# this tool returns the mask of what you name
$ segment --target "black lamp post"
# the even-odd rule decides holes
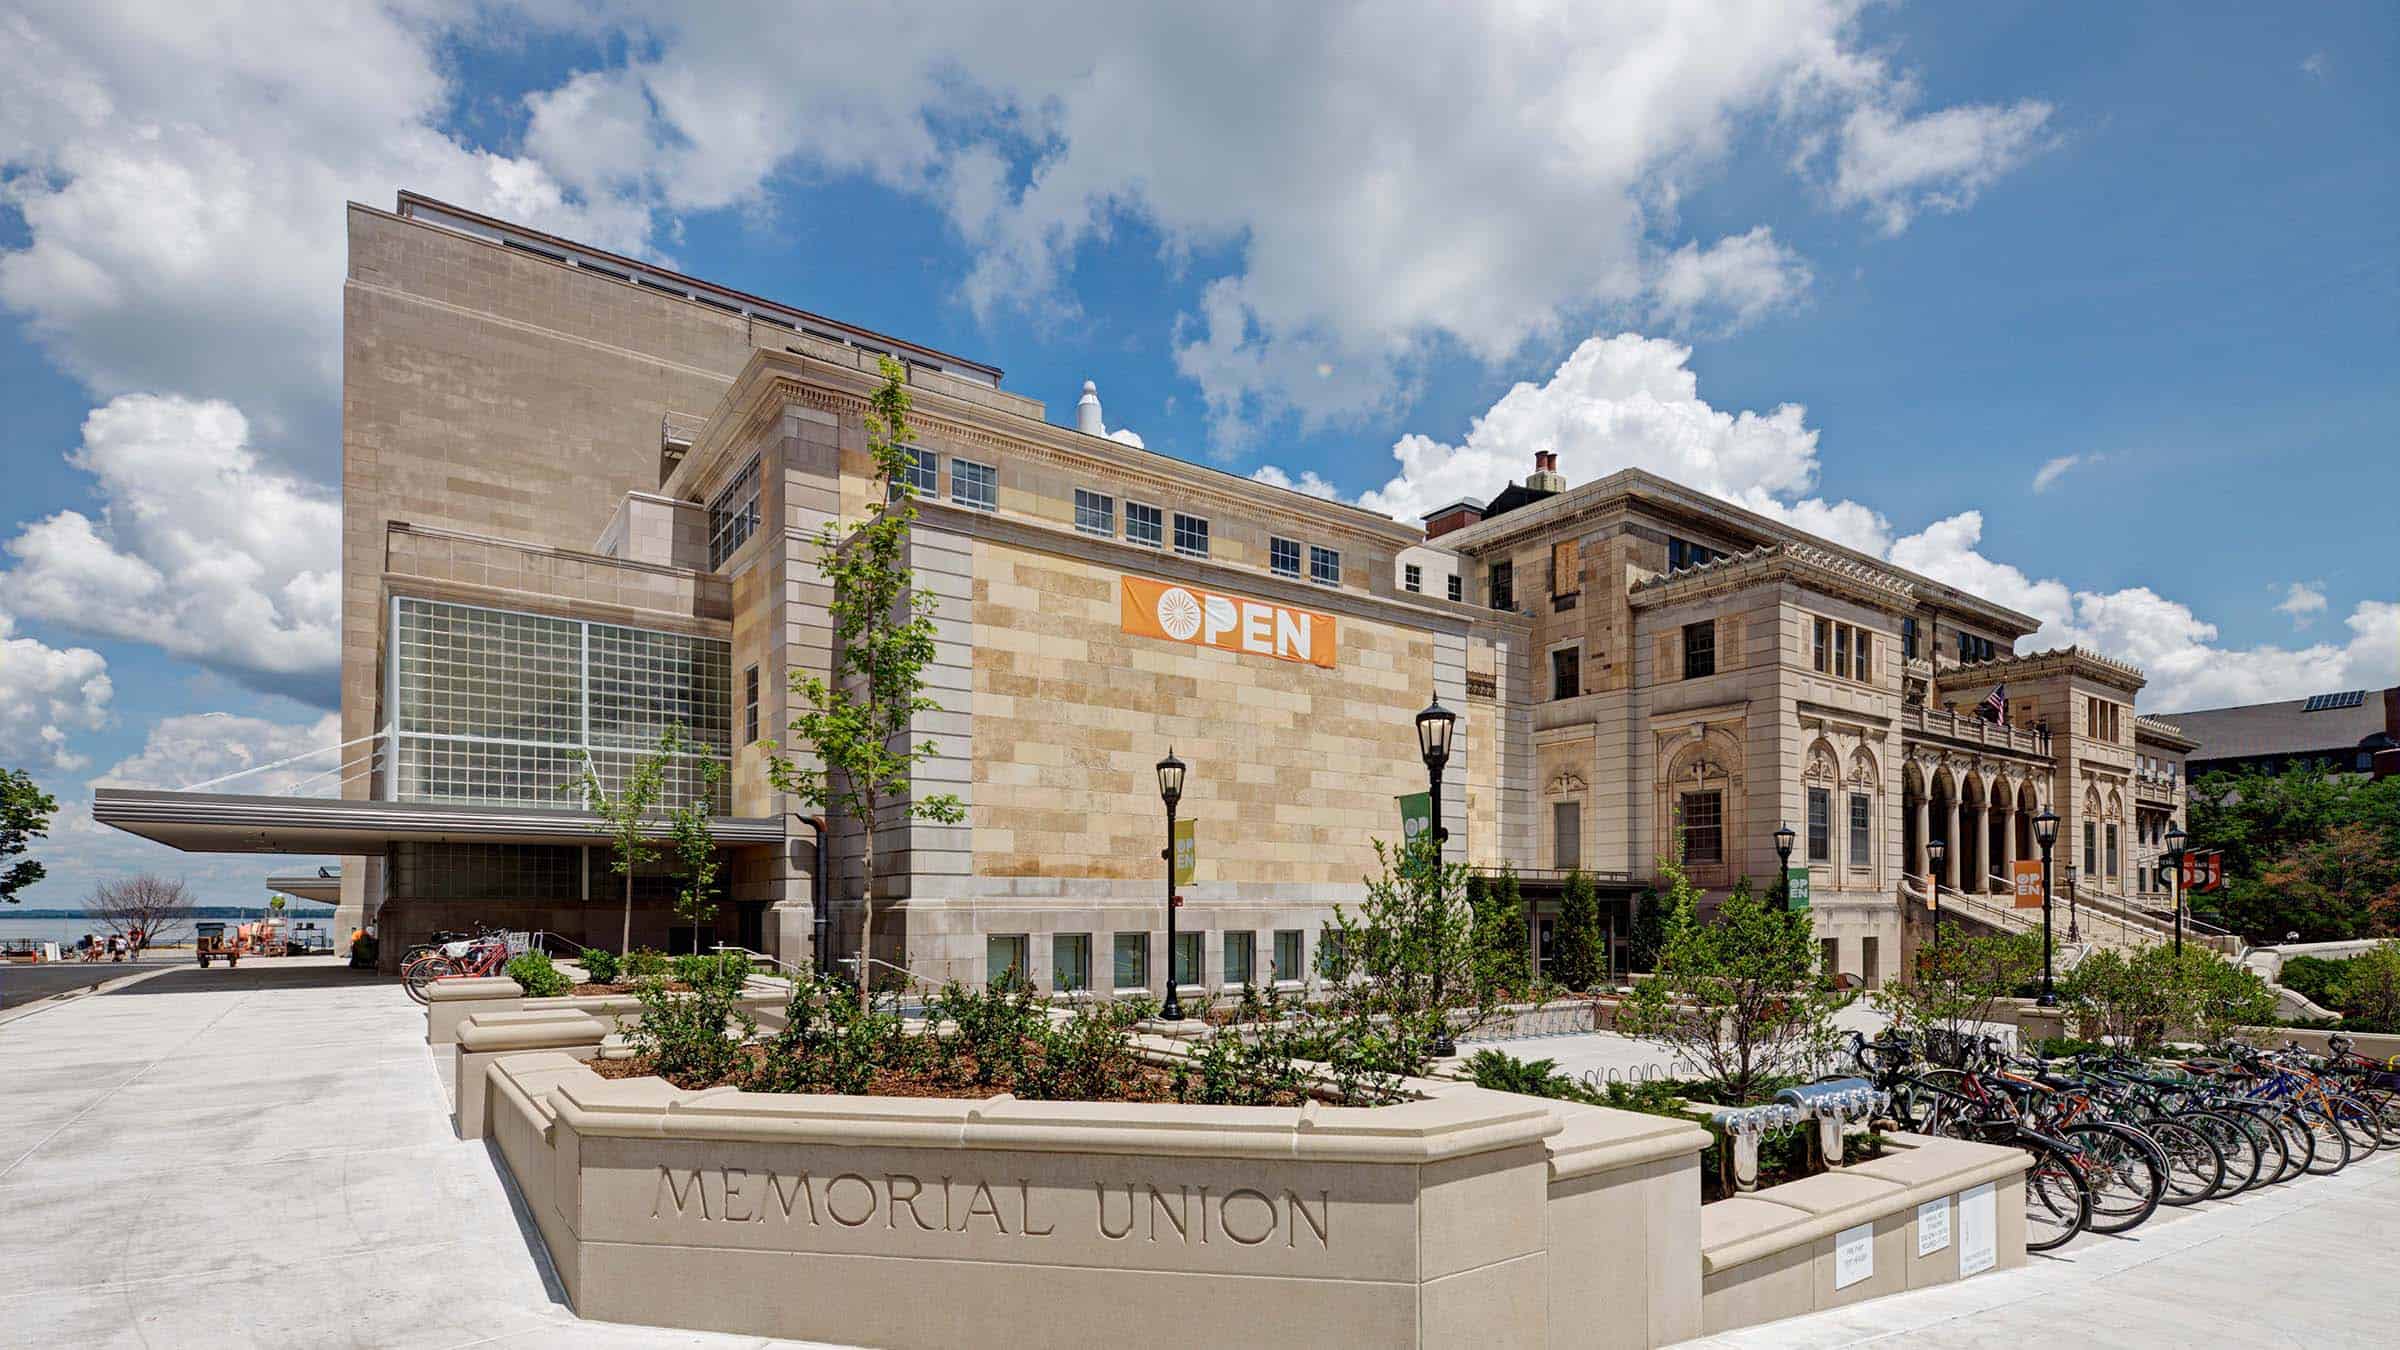
[[[1447,834],[1442,815],[1442,773],[1451,752],[1456,714],[1440,705],[1438,695],[1415,719],[1421,755],[1429,776],[1429,830],[1435,846],[1437,870]],[[1444,954],[1439,949],[1437,930],[1432,972],[1432,1001],[1441,1018],[1432,1050],[1437,1057],[1451,1057],[1456,1051],[1443,1002],[1443,976]],[[1434,915],[1437,925],[1443,916]]]
[[[1168,827],[1166,847],[1161,852],[1166,864],[1166,889],[1167,895],[1166,928],[1167,940],[1165,998],[1159,1014],[1163,1021],[1180,1021],[1183,1015],[1178,995],[1175,964],[1177,947],[1177,897],[1175,891],[1174,841],[1177,809],[1183,788],[1186,766],[1171,750],[1156,766],[1159,790],[1166,809]]]
[[[2186,835],[2180,826],[2171,824],[2164,837],[2170,864],[2169,878],[2170,898],[2174,916],[2174,931],[2173,946],[2175,957],[2180,958],[2182,947],[2183,923],[2183,904],[2180,890]]]
[[[2046,806],[2034,819],[2035,838],[2041,849],[2043,876],[2044,969],[2040,1007],[2055,1007],[2056,999],[2053,984],[2052,931],[2052,850],[2057,834],[2059,820]],[[2070,936],[2073,941],[2072,926]]]
[[[1784,905],[1788,911],[1790,905],[1789,860],[1796,838],[1795,833],[1786,821],[1773,834],[1779,858],[1779,875]]]
[[[1929,878],[1929,892],[1933,899],[1933,928],[1932,951],[1938,959],[1940,932],[1939,882],[1949,842],[1941,838],[1932,838],[1926,844],[1931,874]]]

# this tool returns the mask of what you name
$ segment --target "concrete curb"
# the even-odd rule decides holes
[[[0,1012],[0,1028],[14,1022],[48,1009],[96,995],[124,988],[180,970],[182,965],[166,965],[154,969],[137,972],[98,984],[57,994]]]

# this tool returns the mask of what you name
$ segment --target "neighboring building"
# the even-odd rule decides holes
[[[2378,691],[2347,691],[2314,695],[2304,699],[2194,711],[2173,715],[2172,719],[2195,743],[2188,760],[2190,775],[2255,768],[2275,774],[2296,764],[2317,763],[2336,773],[2370,773],[2379,778],[2400,772],[2400,686]]]
[[[1190,765],[1181,814],[1199,822],[1199,870],[1179,919],[1178,980],[1201,987],[1306,977],[1332,904],[1357,901],[1403,795],[1424,788],[1412,717],[1433,696],[1463,714],[1443,805],[1453,857],[1527,878],[1540,948],[1567,869],[1600,877],[1617,934],[1675,832],[1701,885],[1771,884],[1774,828],[1792,823],[1831,964],[1874,984],[1905,959],[1901,872],[1924,873],[1928,837],[1954,840],[1946,881],[1973,893],[2031,848],[2031,815],[2053,804],[2103,890],[2141,890],[2148,807],[2176,814],[2182,782],[2141,775],[2181,741],[2131,714],[2140,672],[2083,651],[2013,654],[2034,619],[1639,471],[1572,488],[1546,451],[1525,483],[1429,515],[1426,531],[1111,439],[1088,384],[1069,429],[990,367],[404,193],[395,213],[353,204],[345,322],[343,737],[372,759],[338,801],[103,790],[98,818],[191,850],[340,854],[341,929],[372,921],[393,956],[422,933],[480,919],[615,946],[622,896],[601,825],[560,792],[583,753],[613,782],[671,724],[696,746],[675,787],[696,790],[699,756],[725,765],[714,827],[729,859],[726,907],[707,932],[678,926],[660,866],[635,877],[635,943],[732,942],[804,961],[813,943],[814,833],[768,785],[761,739],[787,735],[790,674],[828,670],[832,652],[816,532],[876,505],[863,416],[884,354],[907,366],[920,503],[913,564],[939,603],[925,784],[968,801],[962,825],[882,822],[876,956],[935,980],[1021,971],[1045,986],[1158,990],[1165,978],[1163,819],[1152,768],[1171,748]],[[856,951],[862,881],[857,823],[834,821],[825,872],[832,953]],[[2007,725],[1975,715],[2005,682]]]

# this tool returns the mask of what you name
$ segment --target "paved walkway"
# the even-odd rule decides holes
[[[786,1343],[580,1322],[561,1300],[484,1145],[455,1140],[419,1014],[395,982],[354,974],[329,958],[297,958],[225,972],[178,971],[37,1012],[0,1028],[0,1347],[492,1347],[682,1347],[718,1350]]]

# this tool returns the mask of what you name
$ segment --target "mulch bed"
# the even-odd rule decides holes
[[[1013,1090],[1013,1084],[1005,1079],[986,1086],[973,1083],[974,1062],[971,1056],[961,1055],[957,1072],[966,1082],[926,1070],[882,1068],[875,1073],[865,1094],[869,1096],[980,1100]],[[1083,1100],[1148,1103],[1176,1102],[1172,1070],[1144,1063],[1134,1065],[1111,1085],[1112,1091]],[[587,1066],[604,1079],[623,1079],[653,1076],[655,1062],[648,1057],[592,1060]],[[754,1045],[743,1048],[749,1066],[714,1082],[683,1082],[676,1085],[689,1090],[726,1085],[748,1088],[747,1077],[766,1061],[766,1047]]]
[[[580,997],[634,995],[643,987],[641,981],[606,984],[585,982],[575,985],[569,990],[569,995]],[[675,992],[690,992],[690,986],[682,981],[669,980],[664,982],[664,989]]]

